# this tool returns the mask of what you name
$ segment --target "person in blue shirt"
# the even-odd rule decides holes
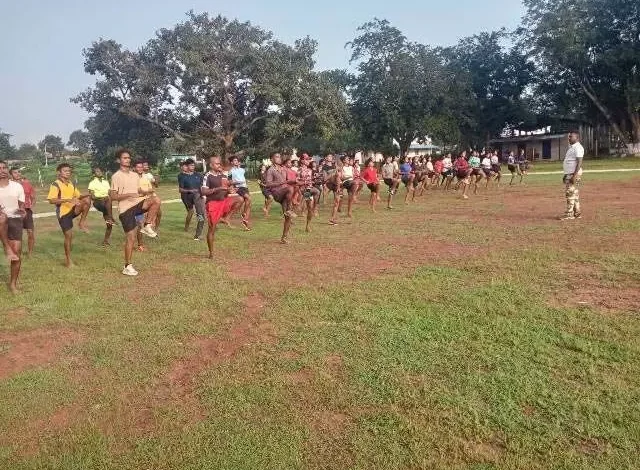
[[[402,183],[406,186],[407,192],[405,198],[405,204],[409,204],[409,196],[414,194],[415,188],[414,186],[415,176],[413,169],[411,157],[405,157],[399,168]]]
[[[249,222],[251,210],[251,199],[245,175],[245,169],[240,166],[241,164],[239,157],[235,156],[231,159],[231,169],[229,173],[230,179],[232,184],[235,188],[238,195],[243,198],[242,223],[243,228],[247,231],[251,230]]]
[[[201,194],[201,189],[203,181],[203,175],[195,171],[195,161],[192,159],[188,159],[181,163],[181,172],[178,176],[178,183],[180,196],[187,212],[185,222],[184,231],[187,233],[195,210],[197,221],[197,226],[194,240],[199,241],[203,231],[205,219],[205,207],[204,200]]]

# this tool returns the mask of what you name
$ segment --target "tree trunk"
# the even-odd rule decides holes
[[[234,153],[232,152],[235,136],[234,132],[229,134],[225,134],[220,137],[220,141],[221,140],[223,144],[222,155],[222,159],[223,163],[227,163],[228,159]]]
[[[626,134],[621,130],[620,126],[616,123],[608,109],[604,105],[598,98],[589,84],[588,80],[580,80],[579,82],[582,89],[588,97],[594,104],[608,121],[615,134],[618,136],[625,145],[628,148],[629,140]]]

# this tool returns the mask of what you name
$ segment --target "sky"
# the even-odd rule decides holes
[[[83,127],[88,114],[68,100],[94,83],[93,78],[84,72],[82,50],[99,38],[113,39],[131,49],[136,49],[150,39],[158,29],[172,26],[184,20],[186,11],[207,12],[247,21],[272,31],[279,40],[288,43],[307,35],[319,41],[315,67],[319,70],[348,67],[349,54],[344,45],[355,37],[357,27],[375,17],[387,19],[413,41],[433,45],[452,45],[463,37],[502,27],[515,28],[519,23],[524,10],[519,0],[459,0],[452,2],[437,0],[328,0],[310,2],[303,0],[245,0],[241,1],[197,0],[0,0],[0,129],[12,135],[12,144],[19,145],[26,142],[37,143],[47,134],[60,135],[65,142],[72,131]]]

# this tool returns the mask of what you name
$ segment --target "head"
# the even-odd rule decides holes
[[[393,162],[393,158],[391,156],[387,156],[386,158],[385,156],[385,163],[388,164],[392,163]]]
[[[18,167],[14,167],[10,169],[10,175],[11,179],[15,181],[20,182],[23,178],[21,174],[20,170]]]
[[[141,160],[137,160],[134,164],[134,171],[139,175],[143,175],[144,173],[144,162]]]
[[[149,172],[150,168],[148,161],[144,160],[146,161],[143,161],[143,170],[145,173]]]
[[[291,159],[287,157],[283,162],[283,165],[288,168],[292,168],[293,164]]]
[[[467,153],[466,151],[462,151],[459,155],[459,158],[465,158],[467,157]]]
[[[428,156],[427,158],[427,162],[432,162],[433,158],[432,160],[432,156]]]
[[[300,162],[301,166],[306,167],[312,167],[313,160],[311,158],[308,154],[303,154],[303,155]]]
[[[240,167],[240,162],[241,164],[239,157],[235,156],[230,160],[232,167],[236,167],[236,168]]]
[[[273,164],[276,165],[282,165],[282,157],[280,153],[276,152],[275,152],[271,154],[270,158]]]
[[[291,163],[293,167],[298,167],[299,165],[299,160],[297,159],[293,159],[292,158]]]
[[[5,161],[1,160],[0,161],[0,180],[8,179],[9,177],[9,169],[8,165]]]
[[[580,135],[578,131],[571,131],[568,136],[568,140],[571,145],[572,145],[579,142],[580,140]]]
[[[97,178],[101,179],[104,177],[104,173],[101,167],[95,167],[93,170],[93,175]]]
[[[210,167],[212,171],[217,173],[221,172],[223,168],[222,167],[221,158],[218,156],[211,156],[209,159],[209,167]]]
[[[333,163],[334,159],[334,156],[332,154],[328,154],[325,159],[328,164],[329,164]]]
[[[183,162],[183,166],[184,166],[183,172],[189,173],[193,173],[195,170],[195,162],[193,159],[189,158]]]
[[[366,162],[366,166],[369,168],[373,168],[375,165],[375,164],[372,158],[369,158]]]
[[[521,154],[519,155],[523,155],[525,154],[525,150],[524,149],[520,149],[519,153]]]
[[[70,179],[72,175],[72,166],[66,163],[62,163],[57,166],[56,171],[58,176],[60,180],[65,181]]]
[[[116,151],[115,157],[117,161],[121,168],[125,168],[127,169],[131,168],[132,159],[130,151],[123,148]]]

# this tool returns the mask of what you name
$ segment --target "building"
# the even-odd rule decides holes
[[[563,159],[568,149],[568,133],[560,134],[545,134],[518,136],[494,139],[489,142],[491,147],[501,152],[501,155],[506,155],[512,152],[517,155],[523,149],[529,161],[541,160],[546,160],[555,161]]]
[[[422,143],[422,144],[417,141],[414,141],[409,148],[407,155],[409,157],[415,157],[431,155],[440,152],[441,148],[436,146],[429,142]]]

